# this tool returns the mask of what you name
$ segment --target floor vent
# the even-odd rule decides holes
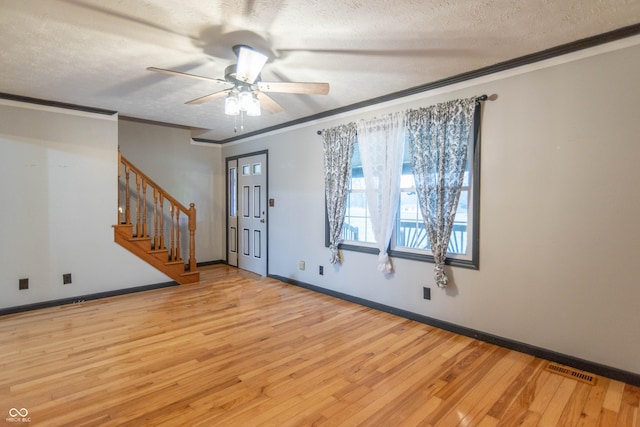
[[[568,378],[574,379],[578,381],[592,385],[596,384],[595,383],[596,377],[589,373],[554,363],[548,363],[545,369],[550,372],[564,376]]]

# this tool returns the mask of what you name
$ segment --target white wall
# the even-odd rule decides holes
[[[0,308],[10,307],[107,291],[170,281],[168,277],[154,269],[115,243],[112,226],[117,221],[117,117],[113,117],[0,100],[0,198],[2,205],[0,216]],[[18,290],[18,280],[29,277],[29,290]],[[63,285],[61,276],[66,273],[72,273],[72,284]]]
[[[196,257],[198,262],[218,261],[226,258],[224,244],[225,240],[223,223],[225,211],[224,184],[225,175],[222,163],[220,146],[215,144],[192,144],[190,131],[180,128],[132,121],[124,119],[119,119],[119,141],[122,154],[137,167],[184,205],[188,208],[190,203],[195,203],[197,220],[196,239]]]
[[[269,149],[269,197],[275,199],[275,207],[269,209],[269,272],[488,333],[640,374],[640,308],[640,270],[634,265],[640,258],[639,230],[640,139],[640,38],[635,38],[400,100],[224,146],[223,157],[260,150]],[[498,96],[485,104],[482,126],[481,170],[480,271],[458,268],[448,270],[454,283],[445,291],[434,286],[432,264],[394,258],[396,273],[387,277],[376,270],[376,256],[345,251],[343,266],[329,266],[329,251],[324,246],[324,206],[321,138],[315,131],[361,118],[452,99],[485,94]],[[422,300],[422,286],[432,286],[432,301]],[[306,260],[307,270],[299,271],[297,262]],[[325,276],[319,276],[317,265],[325,265]]]

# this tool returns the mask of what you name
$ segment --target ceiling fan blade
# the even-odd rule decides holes
[[[258,82],[259,91],[268,92],[303,94],[320,94],[324,95],[328,94],[330,88],[328,83],[298,82]]]
[[[278,49],[278,53],[285,54],[300,52],[318,54],[346,55],[350,56],[391,57],[405,57],[409,56],[414,57],[448,57],[468,55],[474,52],[470,49],[448,48],[443,47],[439,48],[432,48],[400,49],[316,49],[312,48],[296,49]]]
[[[236,74],[235,78],[240,81],[253,84],[268,60],[267,56],[246,46],[240,46],[238,53],[238,62],[236,68]]]
[[[200,97],[189,101],[184,104],[192,105],[195,105],[202,104],[206,102],[226,96],[229,91],[230,90],[225,90],[217,92],[211,94]]]
[[[232,84],[222,79],[216,79],[187,73],[176,71],[164,69],[153,67],[148,67],[147,70],[159,73],[177,76],[181,76],[186,77],[197,79],[210,82],[218,83],[227,85]]]
[[[262,108],[272,114],[275,114],[284,111],[283,107],[270,97],[263,93],[259,92],[257,95],[260,102]]]

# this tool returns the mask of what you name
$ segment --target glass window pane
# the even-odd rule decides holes
[[[365,190],[366,187],[364,177],[361,177],[357,178],[352,178],[351,181],[351,189],[354,190]]]
[[[469,190],[461,190],[456,213],[454,221],[456,223],[467,223],[468,216],[469,194]]]
[[[401,176],[401,180],[400,185],[401,189],[414,189],[415,187],[415,182],[413,174],[404,174],[402,175]]]
[[[447,253],[466,254],[468,245],[468,240],[467,223],[454,223],[448,248]]]
[[[470,183],[470,173],[469,168],[467,165],[467,169],[464,173],[462,185],[464,187],[469,187]]]
[[[423,222],[414,219],[412,220],[409,219],[405,220],[399,220],[396,232],[396,246],[416,249],[428,249],[428,240],[425,226]]]
[[[417,220],[422,218],[420,210],[417,196],[417,192],[401,192],[400,197],[400,204],[398,214],[401,220]]]
[[[361,192],[354,192],[349,195],[349,199],[350,215],[355,216],[366,216],[367,207],[366,206],[366,194]]]
[[[230,196],[229,205],[230,203],[229,210],[229,215],[234,218],[237,214],[236,210],[237,208],[237,191],[236,172],[236,168],[229,168],[229,186]]]

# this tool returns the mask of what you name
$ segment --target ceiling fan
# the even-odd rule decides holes
[[[267,56],[246,45],[235,45],[232,49],[238,58],[237,64],[226,66],[224,79],[217,79],[176,71],[152,67],[146,69],[155,72],[192,78],[212,82],[230,87],[186,102],[186,104],[201,104],[213,100],[225,97],[225,114],[232,115],[239,115],[257,116],[261,114],[261,108],[271,113],[277,113],[283,111],[283,107],[264,92],[299,94],[319,94],[324,95],[329,92],[329,83],[299,82],[262,82],[260,74],[268,59]]]

